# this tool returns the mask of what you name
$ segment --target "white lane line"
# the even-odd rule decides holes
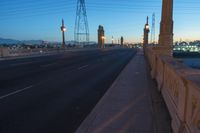
[[[24,62],[26,63],[21,63],[11,64],[11,66],[15,66],[26,65],[34,63],[32,62]]]
[[[12,95],[16,94],[29,89],[33,87],[34,86],[29,86],[25,88],[20,90],[15,91],[11,93],[7,94],[3,96],[0,96],[0,100],[1,100]]]
[[[41,67],[47,67],[52,66],[58,64],[56,63],[50,63],[52,64],[41,65]]]
[[[83,66],[78,68],[78,70],[81,70],[86,68],[90,65],[85,65]]]

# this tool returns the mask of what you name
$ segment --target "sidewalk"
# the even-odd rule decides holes
[[[83,122],[79,128],[77,129],[76,133],[171,133],[170,122],[170,118],[167,110],[163,100],[158,91],[157,93],[155,82],[151,78],[149,74],[150,72],[143,55],[142,51],[139,51],[136,56],[132,59],[122,72],[107,92],[89,115]]]

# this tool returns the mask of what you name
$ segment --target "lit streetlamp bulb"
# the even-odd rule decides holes
[[[145,29],[146,27],[147,31],[149,29],[149,25],[146,25]]]
[[[61,28],[62,33],[63,32],[67,31],[66,30],[66,29],[63,25]]]

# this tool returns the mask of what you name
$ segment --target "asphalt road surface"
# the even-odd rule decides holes
[[[116,49],[108,50],[99,50],[72,52],[45,56],[11,60],[0,61],[0,133],[73,133],[90,112],[110,86],[124,67],[135,54],[137,50],[131,49]]]

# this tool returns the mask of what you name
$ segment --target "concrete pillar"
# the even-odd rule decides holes
[[[159,45],[160,44],[163,50],[163,52],[169,55],[172,55],[173,37],[173,0],[163,0],[162,7],[162,16],[160,26]]]
[[[147,20],[146,23],[144,27],[144,35],[143,42],[143,46],[144,48],[147,44],[148,45],[149,38],[149,34],[150,30],[149,29],[148,18],[147,16]]]
[[[0,46],[0,57],[3,57],[3,46]]]
[[[99,25],[98,34],[98,48],[104,48],[105,37],[104,34],[104,30],[103,26]]]
[[[8,47],[6,47],[0,46],[0,57],[3,57],[1,58],[6,57],[10,56],[9,49],[8,51]]]

